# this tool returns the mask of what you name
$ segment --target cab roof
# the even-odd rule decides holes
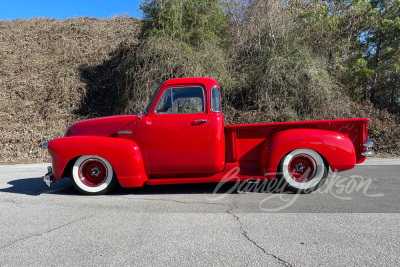
[[[205,77],[190,77],[186,78],[178,78],[170,79],[164,82],[163,87],[166,86],[174,85],[189,84],[203,84],[208,89],[209,89],[214,86],[219,86],[218,84],[214,79]]]

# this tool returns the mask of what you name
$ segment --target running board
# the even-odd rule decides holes
[[[263,176],[245,175],[238,175],[234,176],[229,179],[220,174],[215,175],[210,177],[198,177],[176,178],[151,178],[147,181],[146,185],[154,185],[177,184],[200,183],[207,183],[230,182],[245,181],[249,183],[257,183],[261,181],[267,179]]]

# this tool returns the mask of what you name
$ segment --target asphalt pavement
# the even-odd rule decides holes
[[[65,265],[82,266],[106,265],[167,266],[298,266],[376,265],[398,266],[400,246],[400,159],[371,159],[349,171],[330,174],[326,183],[317,191],[311,194],[292,194],[275,190],[271,182],[250,185],[241,183],[150,186],[142,188],[118,189],[110,194],[101,196],[83,196],[76,192],[68,179],[64,179],[48,188],[42,179],[49,164],[11,165],[0,165],[0,266],[28,265],[33,266]]]

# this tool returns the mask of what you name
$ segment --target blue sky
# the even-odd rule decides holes
[[[32,18],[36,16],[52,18],[59,18],[63,19],[73,17],[81,17],[85,16],[101,18],[107,18],[114,15],[127,14],[133,17],[140,17],[140,13],[138,13],[138,6],[141,0],[96,0],[98,1],[90,0],[30,0],[0,0],[0,20],[8,19],[6,20],[21,18]]]

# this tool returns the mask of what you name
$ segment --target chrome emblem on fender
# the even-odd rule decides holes
[[[118,131],[118,134],[132,134],[132,131],[128,130],[123,131],[122,129],[122,131]]]

